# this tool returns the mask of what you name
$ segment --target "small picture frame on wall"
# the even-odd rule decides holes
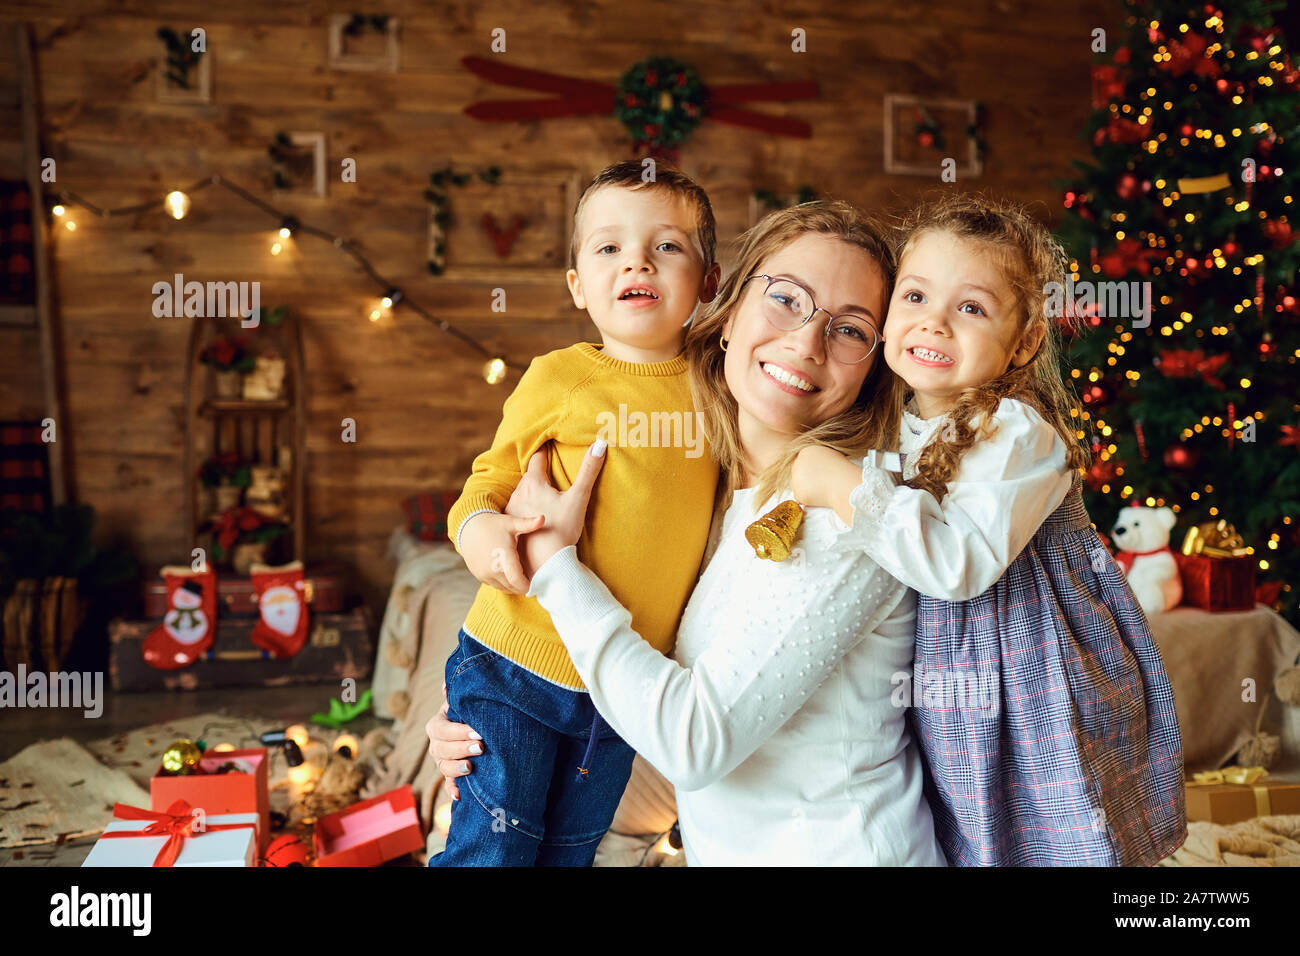
[[[900,94],[886,94],[884,98],[884,169],[886,173],[933,177],[940,173],[944,159],[955,159],[955,173],[960,178],[974,178],[983,174],[979,127],[980,117],[978,102],[968,99],[923,97]]]
[[[155,66],[155,98],[160,103],[207,103],[211,102],[212,78],[212,54],[205,49],[195,50],[194,46],[206,47],[206,36],[200,44],[195,39],[193,31],[177,31],[165,26],[156,31],[161,47]]]
[[[439,217],[439,206],[430,204],[426,243],[431,275],[453,281],[478,281],[553,282],[557,270],[566,268],[571,237],[573,208],[581,188],[579,176],[570,169],[553,172],[506,170],[489,183],[475,177],[461,187],[447,190],[446,215]]]
[[[381,14],[342,14],[331,14],[328,26],[328,63],[331,69],[377,72],[397,72],[400,60],[399,20],[395,17]]]
[[[272,186],[279,192],[322,198],[326,196],[326,140],[324,132],[279,132],[268,149],[272,164]]]

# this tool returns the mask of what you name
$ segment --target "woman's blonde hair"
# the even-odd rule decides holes
[[[961,456],[979,440],[990,437],[996,429],[992,415],[1003,398],[1012,397],[1033,407],[1061,437],[1067,450],[1066,464],[1072,469],[1087,469],[1091,457],[1076,435],[1082,417],[1072,420],[1071,409],[1079,409],[1076,397],[1061,375],[1059,321],[1047,315],[1047,283],[1064,283],[1070,260],[1057,240],[1020,205],[962,192],[920,203],[907,214],[897,234],[897,257],[900,261],[924,234],[940,231],[979,246],[981,253],[987,254],[1015,295],[1017,307],[1016,341],[1037,326],[1044,328],[1042,341],[1033,357],[1023,367],[1012,367],[991,382],[965,389],[947,415],[952,427],[921,450],[910,486],[928,491],[940,501],[957,473]],[[902,380],[895,377],[890,404],[902,405],[909,391]],[[977,430],[970,422],[983,417]]]
[[[864,249],[880,269],[885,281],[882,303],[888,304],[894,276],[894,261],[886,229],[845,201],[819,200],[772,212],[737,239],[736,263],[717,294],[687,331],[684,347],[693,399],[711,450],[727,478],[720,487],[725,508],[748,469],[738,431],[738,405],[725,380],[721,332],[737,310],[749,276],[756,273],[764,261],[801,236],[811,234],[835,238]],[[884,401],[894,377],[877,351],[874,365],[850,408],[795,437],[784,453],[758,476],[755,507],[789,485],[794,458],[803,446],[821,443],[851,457],[897,440],[901,406]]]

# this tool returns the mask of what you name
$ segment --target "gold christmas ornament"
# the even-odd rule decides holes
[[[164,752],[162,756],[162,768],[170,774],[182,774],[193,773],[197,770],[202,753],[198,747],[193,741],[186,739],[180,739],[171,744]]]
[[[1244,540],[1232,525],[1223,518],[1216,521],[1205,522],[1188,529],[1182,547],[1182,554],[1193,555],[1201,554],[1212,557],[1240,557],[1250,553],[1244,544]]]
[[[798,537],[804,515],[802,507],[794,499],[782,502],[758,520],[748,526],[745,533],[747,541],[752,545],[758,558],[780,562],[787,560]]]

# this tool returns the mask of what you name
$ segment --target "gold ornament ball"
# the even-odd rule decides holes
[[[191,773],[197,770],[202,753],[198,747],[193,741],[186,739],[181,739],[170,745],[164,752],[162,756],[162,768],[172,774]]]

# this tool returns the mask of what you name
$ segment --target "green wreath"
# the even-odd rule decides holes
[[[652,57],[635,64],[622,77],[619,84],[616,114],[638,143],[671,150],[684,142],[703,120],[707,96],[707,91],[694,69],[681,61],[668,57]]]

